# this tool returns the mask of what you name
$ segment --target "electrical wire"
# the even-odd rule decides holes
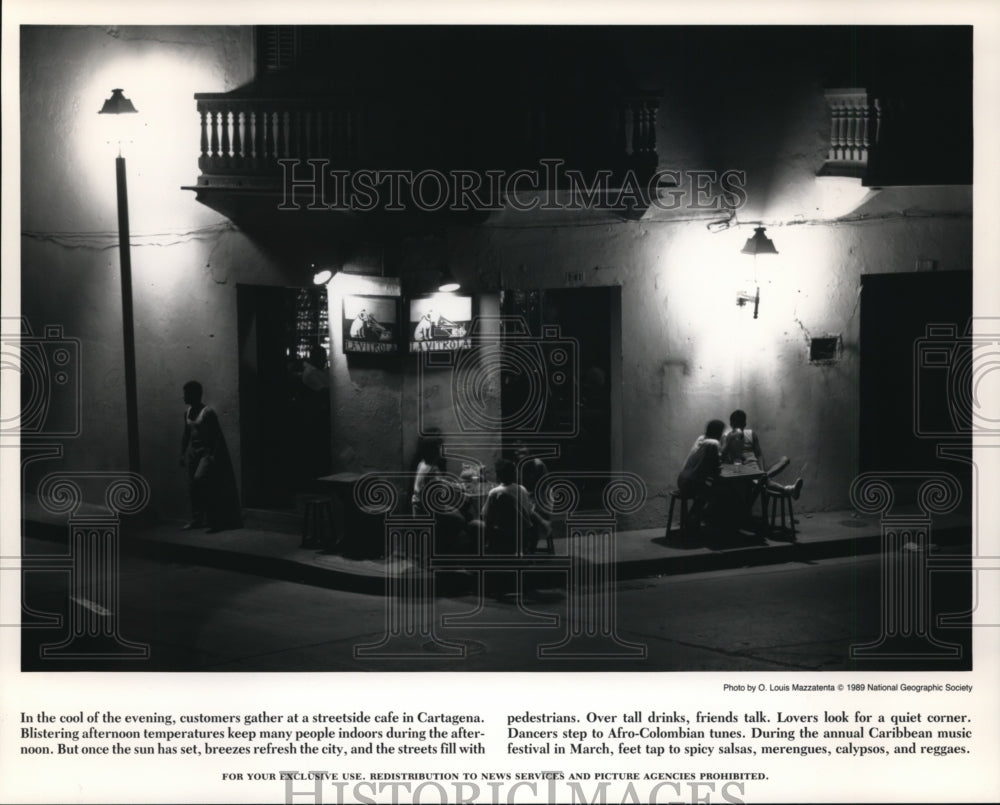
[[[118,248],[118,233],[113,231],[71,232],[26,230],[21,233],[22,237],[40,242],[48,243],[67,249],[79,249],[99,252]],[[212,241],[220,239],[226,233],[239,231],[238,227],[230,221],[194,229],[147,233],[130,233],[130,242],[133,247],[162,246],[171,246],[196,241]]]

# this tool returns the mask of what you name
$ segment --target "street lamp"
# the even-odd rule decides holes
[[[139,473],[139,443],[136,382],[135,340],[134,333],[129,224],[125,159],[121,152],[121,139],[116,161],[117,200],[121,278],[125,375],[127,435],[129,471]],[[112,89],[112,96],[106,100],[99,114],[119,115],[137,113],[136,107],[123,94],[123,89]]]
[[[753,295],[742,291],[737,294],[737,306],[742,307],[752,302],[754,306],[753,318],[758,319],[760,299],[760,291],[756,264],[757,254],[778,254],[773,242],[765,233],[765,226],[755,227],[753,236],[746,241],[740,253],[751,255],[754,260],[754,279],[755,291]]]

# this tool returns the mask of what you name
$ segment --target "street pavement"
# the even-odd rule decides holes
[[[557,646],[564,638],[572,599],[563,588],[525,590],[519,607],[513,594],[480,597],[477,592],[433,599],[432,634],[410,642],[407,657],[363,656],[364,647],[378,646],[389,631],[387,596],[344,591],[181,562],[126,556],[120,570],[118,631],[127,641],[149,645],[148,660],[67,660],[41,659],[39,647],[61,639],[61,629],[23,629],[22,663],[25,670],[210,671],[692,671],[759,670],[783,671],[876,670],[880,663],[851,661],[849,646],[872,641],[879,636],[881,555],[661,576],[618,582],[613,593],[615,635],[603,647],[611,652],[599,657],[544,656],[543,646]],[[65,579],[54,573],[36,573],[24,589],[31,610],[67,617],[75,603],[68,600]],[[945,590],[948,606],[958,609],[968,603],[967,590]],[[945,637],[962,645],[968,658],[968,631],[952,630]],[[480,625],[449,625],[447,616],[474,617]],[[537,623],[539,614],[554,617],[552,624]]]
[[[887,578],[930,578],[926,599],[908,602],[915,618],[970,608],[972,573],[957,573],[971,546],[969,519],[958,516],[936,518],[927,540],[885,541],[880,521],[850,511],[799,514],[795,541],[785,532],[764,537],[747,530],[723,541],[710,533],[698,541],[683,541],[661,529],[619,532],[609,540],[558,535],[553,554],[495,561],[495,557],[434,557],[434,569],[418,556],[371,550],[368,557],[345,556],[334,547],[303,547],[301,535],[247,528],[213,534],[180,530],[178,524],[125,519],[119,526],[118,586],[111,597],[101,581],[72,581],[67,524],[28,501],[25,506],[22,664],[25,669],[76,670],[523,670],[795,670],[919,668],[924,660],[879,656],[852,660],[850,647],[878,640],[881,633],[899,627],[899,601],[885,602]],[[148,659],[41,657],[40,647],[60,640],[67,627],[109,632],[150,648]],[[969,667],[971,643],[967,627],[916,639],[958,645],[957,655],[932,665],[941,670]],[[957,562],[948,572],[930,573],[936,563]],[[898,621],[886,625],[887,612],[894,612]]]

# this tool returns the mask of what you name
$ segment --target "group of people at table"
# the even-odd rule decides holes
[[[756,432],[747,425],[747,414],[738,408],[730,415],[728,431],[722,419],[712,419],[707,424],[705,433],[697,438],[677,479],[678,492],[692,503],[687,516],[688,531],[697,529],[702,522],[738,526],[749,514],[754,501],[762,492],[788,495],[798,500],[804,482],[800,477],[791,485],[778,484],[770,477],[775,470],[766,471],[760,442]],[[788,462],[784,457],[774,466],[783,468]],[[731,479],[734,483],[721,483]]]
[[[495,467],[496,483],[486,491],[477,471],[473,477],[463,478],[463,502],[450,510],[432,511],[425,498],[434,483],[449,483],[443,469],[441,437],[423,437],[419,444],[411,500],[412,513],[416,515],[435,515],[436,553],[473,553],[481,534],[486,553],[510,554],[534,552],[540,541],[549,539],[552,530],[550,518],[535,496],[537,484],[546,471],[545,464],[522,447],[511,455],[497,461]],[[708,421],[704,434],[697,438],[677,479],[678,492],[692,503],[686,519],[689,530],[695,530],[703,523],[738,527],[748,515],[758,495],[770,493],[799,497],[803,484],[801,477],[790,485],[777,484],[770,476],[774,471],[765,470],[763,453],[757,433],[748,426],[746,412],[737,409],[730,416],[728,431],[722,419]],[[788,462],[784,457],[775,466],[784,467]]]
[[[435,551],[439,553],[474,553],[481,534],[485,552],[502,554],[534,553],[539,541],[551,536],[551,521],[535,498],[536,485],[548,469],[540,458],[530,456],[526,448],[518,448],[511,456],[499,459],[495,465],[496,484],[487,489],[481,471],[475,470],[467,478],[464,472],[460,492],[464,498],[460,505],[440,511],[428,506],[426,496],[433,493],[433,483],[449,483],[443,471],[441,438],[431,436],[420,439],[411,500],[412,513],[416,515],[435,515]]]

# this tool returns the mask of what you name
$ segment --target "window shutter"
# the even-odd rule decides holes
[[[260,73],[269,73],[287,70],[295,66],[296,58],[296,31],[295,26],[257,26],[258,65]]]

